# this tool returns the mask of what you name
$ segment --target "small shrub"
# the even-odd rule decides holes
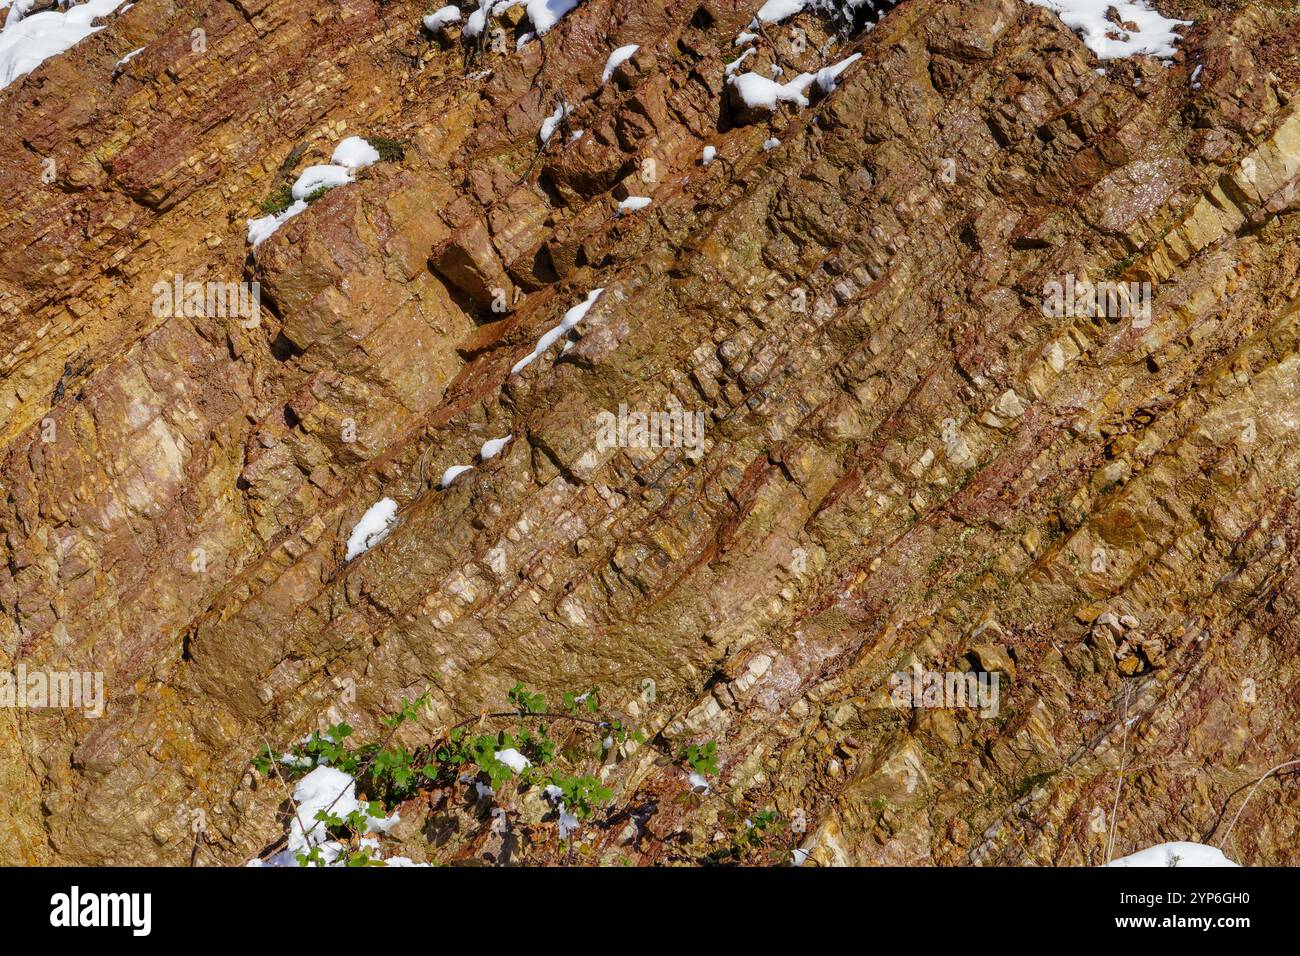
[[[267,215],[276,215],[288,209],[294,202],[290,185],[284,185],[272,192],[261,204],[261,211]]]
[[[710,740],[700,744],[689,744],[683,752],[682,757],[692,771],[706,777],[718,775],[717,758],[717,747],[716,742]]]
[[[594,774],[559,770],[559,743],[547,733],[550,721],[574,721],[577,727],[590,729],[599,740],[598,756],[602,758],[615,740],[644,742],[645,736],[614,719],[590,718],[584,714],[600,715],[597,687],[581,695],[564,694],[564,708],[570,715],[547,713],[545,696],[517,683],[507,694],[512,711],[484,716],[516,721],[515,729],[480,733],[469,732],[468,721],[451,729],[441,740],[411,750],[389,743],[400,726],[417,718],[428,702],[428,693],[413,701],[405,701],[398,712],[381,720],[390,731],[383,742],[350,747],[353,728],[341,722],[296,744],[283,756],[266,745],[252,763],[263,776],[274,774],[291,780],[324,763],[356,778],[359,791],[372,797],[367,807],[343,817],[324,810],[315,817],[325,827],[331,839],[346,847],[332,865],[369,866],[384,864],[358,845],[367,830],[367,820],[390,812],[395,806],[423,789],[455,785],[471,769],[500,795],[513,782],[517,788],[555,787],[547,793],[559,810],[581,821],[593,820],[614,795]],[[716,744],[691,747],[692,765],[716,773]],[[504,749],[514,749],[528,758],[529,764],[517,773],[496,757]],[[325,865],[325,856],[318,846],[298,857],[301,865]],[[592,753],[583,746],[566,749],[563,759],[587,763]]]
[[[366,138],[370,145],[378,151],[381,161],[401,161],[405,154],[405,142],[391,138],[379,136],[371,136]]]

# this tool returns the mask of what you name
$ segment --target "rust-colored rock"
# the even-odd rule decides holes
[[[558,700],[598,685],[601,705],[649,740],[614,742],[592,766],[627,817],[580,830],[577,862],[698,863],[715,858],[731,817],[774,808],[785,822],[747,863],[798,857],[819,864],[1101,864],[1120,765],[1127,773],[1115,826],[1116,854],[1176,839],[1218,844],[1243,865],[1300,863],[1300,794],[1290,777],[1264,784],[1227,835],[1245,785],[1300,751],[1300,250],[1297,14],[1283,5],[1154,1],[1166,15],[1196,17],[1169,64],[1141,56],[1102,62],[1050,11],[1016,0],[903,0],[872,29],[846,33],[810,12],[767,28],[740,70],[791,76],[862,55],[806,108],[737,112],[723,73],[758,0],[587,0],[540,39],[526,40],[518,9],[484,47],[420,30],[426,6],[403,0],[139,0],[102,30],[1,91],[0,201],[0,668],[102,673],[104,710],[0,708],[0,862],[239,864],[270,849],[285,831],[285,788],[251,762],[339,719],[377,742],[386,716],[430,687],[432,706],[400,732],[413,749],[484,711],[500,710],[517,681]],[[391,839],[415,860],[556,863],[570,858],[536,787],[507,808],[521,841],[509,853],[486,806],[452,783],[411,798]],[[402,145],[308,205],[252,251],[246,221],[353,134]],[[968,706],[898,705],[890,681],[916,673],[999,679],[995,717]],[[196,283],[260,283],[259,318],[158,308],[156,287],[177,277]],[[1044,308],[1049,286],[1068,282],[1150,284],[1149,314],[1095,315]],[[700,415],[700,443],[605,440],[601,425],[637,413]],[[352,529],[384,497],[398,506],[383,542],[347,560]],[[718,775],[696,794],[677,754],[704,739],[717,743]],[[595,288],[591,311],[515,374],[511,370]],[[613,47],[642,47],[603,87],[599,75]],[[538,133],[560,97],[573,109],[544,147]],[[652,202],[619,216],[624,197]]]

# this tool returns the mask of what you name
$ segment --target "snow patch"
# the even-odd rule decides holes
[[[561,841],[567,840],[571,834],[578,829],[580,822],[576,816],[568,812],[565,803],[561,800],[562,790],[553,784],[548,784],[543,791],[544,795],[551,800],[558,812],[558,836]]]
[[[441,480],[441,488],[446,489],[461,474],[472,469],[473,465],[454,465],[447,468],[444,473]]]
[[[438,32],[453,23],[459,22],[461,18],[461,11],[455,5],[448,5],[437,10],[433,13],[423,17],[423,26],[430,32]]]
[[[748,108],[775,111],[779,102],[790,102],[801,108],[809,106],[807,94],[810,87],[815,85],[824,93],[834,92],[838,78],[846,69],[860,58],[861,54],[854,54],[837,63],[813,73],[802,73],[786,83],[779,83],[774,80],[752,72],[731,76],[728,81]]]
[[[609,55],[601,77],[601,85],[607,83],[616,69],[630,58],[639,48],[639,44],[629,44],[616,49]]]
[[[497,760],[508,767],[516,774],[522,773],[524,769],[531,765],[531,761],[524,755],[514,748],[507,748],[497,751],[494,756]]]
[[[562,99],[555,111],[544,120],[539,131],[539,138],[542,144],[547,144],[563,119],[572,112],[572,107]]]
[[[585,300],[567,310],[560,324],[550,330],[542,336],[530,354],[521,359],[512,366],[511,375],[517,374],[547,350],[554,342],[581,322],[596,300],[604,291],[604,287],[598,287],[590,292]]]
[[[486,25],[489,8],[492,0],[479,0],[479,6],[469,17],[463,30],[463,36],[470,38],[476,37],[482,33]]]
[[[294,200],[305,200],[319,189],[330,189],[353,181],[351,174],[346,167],[332,164],[321,164],[307,167],[300,175],[290,190]]]
[[[707,166],[711,164],[715,159],[717,155],[717,148],[712,145],[708,145],[703,148],[701,159],[702,165]]]
[[[27,16],[32,4],[21,0],[10,8],[0,38],[0,89],[8,86],[49,59],[70,49],[82,40],[104,28],[93,24],[94,19],[106,17],[118,9],[124,0],[89,0],[65,10],[49,10]]]
[[[332,767],[322,766],[311,771],[298,782],[294,791],[295,813],[288,836],[288,849],[291,854],[305,853],[315,846],[323,846],[327,841],[327,826],[316,819],[317,812],[328,810],[332,815],[343,818],[358,810],[366,812],[366,833],[385,833],[400,820],[397,814],[385,818],[370,816],[368,806],[355,798],[355,778]],[[338,856],[337,851],[327,855],[327,862]]]
[[[808,0],[767,0],[757,12],[750,26],[755,26],[760,23],[778,23],[800,12],[806,7]]]
[[[733,75],[750,55],[755,53],[755,49],[751,47],[745,50],[739,57],[724,66],[724,74],[729,77]]]
[[[618,214],[621,215],[631,212],[638,211],[650,205],[653,200],[649,197],[630,196],[619,202],[618,209]]]
[[[526,12],[538,35],[545,34],[565,16],[579,5],[580,0],[526,0]]]
[[[815,75],[805,73],[786,83],[778,83],[767,77],[751,72],[747,72],[731,78],[728,82],[732,84],[746,106],[752,109],[761,108],[771,111],[775,111],[779,102],[790,102],[802,108],[810,105],[805,93],[815,79]]]
[[[1192,25],[1193,21],[1166,18],[1152,8],[1146,0],[1025,0],[1029,3],[1054,11],[1066,25],[1077,32],[1085,44],[1103,61],[1142,54],[1168,59],[1175,55],[1177,43],[1181,38],[1174,27]],[[1120,21],[1133,24],[1138,28],[1131,32],[1106,18],[1110,7],[1116,10]]]
[[[365,139],[356,135],[344,139],[336,147],[331,157],[331,164],[354,171],[365,168],[379,161],[380,157],[379,151]]]
[[[248,221],[248,240],[254,251],[268,238],[286,222],[304,211],[308,208],[308,204],[302,200],[298,200],[280,213],[254,219]]]
[[[368,509],[352,530],[348,540],[345,560],[349,561],[374,547],[386,538],[396,520],[397,505],[393,499],[385,497]]]
[[[1111,867],[1235,867],[1240,866],[1227,858],[1218,848],[1192,842],[1171,842],[1153,846],[1133,854],[1112,861],[1107,865]]]
[[[818,87],[825,93],[829,94],[837,89],[836,81],[842,72],[861,57],[861,53],[855,53],[836,64],[820,69],[815,75],[815,81]]]
[[[481,447],[480,454],[480,460],[486,461],[497,456],[513,438],[512,434],[501,438],[485,441]]]
[[[115,70],[117,70],[129,63],[134,58],[144,51],[148,47],[140,47],[124,55],[115,65]]]

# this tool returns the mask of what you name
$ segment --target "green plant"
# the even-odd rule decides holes
[[[718,775],[717,758],[717,747],[716,742],[710,740],[700,744],[692,743],[686,747],[682,753],[682,758],[692,771],[706,777]]]
[[[358,846],[371,818],[382,816],[423,789],[451,785],[471,769],[488,781],[499,797],[512,782],[520,789],[546,785],[548,795],[569,818],[592,820],[612,798],[613,791],[592,774],[559,767],[560,760],[590,760],[591,750],[577,746],[561,755],[559,742],[550,735],[551,721],[572,721],[575,727],[591,727],[599,737],[601,758],[614,741],[644,740],[644,736],[615,719],[598,719],[600,701],[595,687],[583,694],[564,694],[565,714],[547,713],[545,696],[517,683],[506,695],[513,710],[471,718],[451,728],[441,740],[411,749],[390,743],[399,727],[416,719],[428,705],[428,692],[411,701],[404,699],[398,712],[381,720],[390,732],[381,743],[354,746],[354,729],[343,721],[298,742],[282,758],[266,744],[252,762],[259,773],[292,779],[324,763],[354,777],[370,800],[368,806],[343,816],[324,810],[315,815],[332,839],[347,848],[331,864],[353,866],[382,865]],[[706,772],[716,772],[715,746],[710,743],[691,749],[691,759]],[[516,727],[489,732],[470,732],[471,723],[503,718],[515,719]],[[324,865],[327,858],[318,846],[297,856],[302,865]],[[510,748],[527,758],[528,763],[517,771],[497,757]]]
[[[275,190],[259,205],[263,213],[269,215],[276,215],[288,209],[294,202],[290,186],[285,184]]]
[[[612,796],[612,790],[604,786],[593,776],[571,776],[553,772],[550,778],[550,783],[559,790],[558,800],[564,804],[566,811],[581,820],[589,819],[594,815],[598,806],[608,802]]]
[[[787,858],[790,852],[779,847],[769,848],[769,840],[785,822],[775,809],[766,809],[746,816],[739,811],[728,810],[721,817],[731,830],[729,838],[722,846],[710,852],[707,858],[709,862],[716,865],[744,863],[760,851],[771,849],[774,863],[783,856]]]
[[[404,158],[406,145],[404,141],[380,136],[368,136],[367,141],[379,153],[381,161],[400,161]]]
[[[381,721],[386,727],[394,728],[406,721],[413,721],[419,718],[420,712],[428,708],[430,700],[430,690],[412,700],[403,699],[402,706],[396,714],[383,717]]]
[[[563,693],[562,702],[563,706],[566,711],[573,713],[583,707],[590,713],[597,713],[599,706],[598,687],[594,687],[580,695],[569,692]]]
[[[544,695],[537,693],[530,693],[520,681],[508,693],[508,701],[516,707],[521,715],[545,713],[545,700]]]

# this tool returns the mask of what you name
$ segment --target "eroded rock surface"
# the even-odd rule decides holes
[[[732,816],[772,806],[807,829],[783,839],[822,864],[1097,864],[1105,861],[1110,808],[1123,766],[1114,855],[1173,840],[1218,843],[1248,784],[1300,751],[1300,215],[1297,14],[1288,3],[1155,0],[1163,14],[1195,21],[1173,59],[1098,60],[1052,12],[1017,0],[908,0],[848,39],[811,13],[770,26],[740,70],[810,72],[860,52],[832,91],[760,116],[736,111],[723,72],[758,0],[589,0],[519,50],[522,8],[504,12],[505,43],[462,44],[456,26],[431,38],[409,0],[140,0],[91,37],[0,93],[7,120],[0,132],[0,533],[0,666],[103,671],[108,705],[97,720],[73,710],[0,709],[0,861],[236,864],[283,834],[283,788],[249,770],[251,757],[341,718],[377,740],[382,718],[432,684],[435,708],[401,733],[414,744],[501,703],[518,680],[554,698],[589,686],[656,745],[615,748],[602,772],[624,819],[584,833],[582,861],[702,862]],[[522,842],[507,853],[483,812],[442,793],[410,801],[397,837],[414,859],[559,862],[565,849],[525,806]],[[351,135],[383,136],[406,145],[288,220],[252,254],[245,233],[261,202]],[[1248,866],[1300,862],[1300,790],[1284,776],[1254,795],[1224,850]],[[894,707],[889,679],[914,668],[999,675],[999,712]],[[702,448],[603,448],[596,418],[619,407],[704,413]],[[1149,320],[1048,314],[1043,288],[1066,277],[1151,285]],[[192,282],[260,282],[262,319],[158,313],[155,286],[179,274]],[[720,771],[711,798],[678,800],[689,784],[662,753],[699,737],[718,742]],[[398,520],[382,543],[346,562],[350,529],[382,497],[398,502]],[[579,326],[516,375],[509,370],[593,288],[605,289]],[[537,133],[562,99],[572,108],[543,150]],[[610,50],[641,46],[601,85]],[[515,437],[486,463],[475,458],[487,439]],[[626,196],[650,197],[647,208],[617,216]],[[445,470],[475,464],[443,490]]]

